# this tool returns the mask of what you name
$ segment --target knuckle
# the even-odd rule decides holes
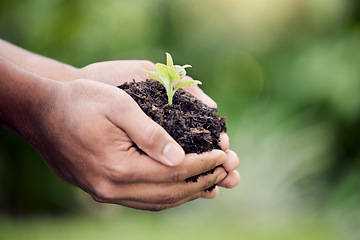
[[[219,153],[220,155],[217,160],[214,167],[220,165],[224,164],[224,162],[225,164],[227,160],[227,156],[225,152],[221,150],[218,151],[220,151]]]
[[[104,184],[99,184],[95,187],[94,191],[94,195],[96,195],[92,197],[97,201],[100,202],[111,202],[115,199],[114,192],[110,184],[106,183],[102,183]]]
[[[112,103],[117,105],[116,106],[120,109],[120,111],[125,113],[131,110],[132,110],[133,105],[132,103],[133,101],[131,97],[124,91],[120,89],[116,89],[118,92],[118,94],[114,94],[112,97]],[[118,104],[121,103],[123,104]],[[109,106],[112,107],[114,106]]]
[[[123,182],[127,182],[131,180],[132,178],[132,173],[127,170],[123,165],[122,167],[112,168],[108,170],[108,176],[111,181],[116,182],[122,183]]]
[[[171,171],[170,179],[172,182],[176,182],[183,181],[187,178],[188,172],[186,169],[181,169],[183,170],[179,170],[172,172]]]
[[[144,128],[143,134],[147,139],[147,141],[143,143],[143,147],[146,148],[152,148],[152,146],[157,146],[159,141],[161,138],[161,134],[159,130],[160,129],[156,127],[155,124],[147,124]]]
[[[173,204],[179,201],[180,199],[181,201],[181,194],[179,192],[175,191],[170,191],[162,197],[161,202],[163,204]]]

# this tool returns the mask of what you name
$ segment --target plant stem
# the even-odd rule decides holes
[[[172,100],[173,96],[171,92],[168,96],[168,103],[170,107],[172,104]]]

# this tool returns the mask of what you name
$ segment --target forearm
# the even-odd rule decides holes
[[[31,52],[16,46],[10,43],[0,39],[0,54],[2,55],[7,59],[19,66],[27,70],[44,77],[53,79],[59,81],[69,81],[73,79],[77,72],[77,68],[60,62]]]
[[[33,140],[35,129],[46,111],[45,107],[48,103],[53,91],[56,82],[52,80],[41,77],[18,66],[4,57],[0,55],[0,126],[4,127],[16,133],[31,142]]]

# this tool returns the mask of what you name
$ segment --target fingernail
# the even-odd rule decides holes
[[[172,143],[168,143],[164,148],[163,151],[164,161],[165,161],[167,165],[172,166],[178,165],[179,163],[183,161],[185,154],[182,148],[179,147]]]
[[[227,174],[228,173],[224,172],[220,174],[217,179],[215,183],[216,183],[216,184],[220,182],[226,178]]]

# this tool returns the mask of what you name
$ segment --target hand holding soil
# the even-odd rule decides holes
[[[229,188],[236,186],[239,181],[239,175],[236,171],[238,160],[236,154],[228,149],[229,145],[226,133],[221,133],[219,149],[200,154],[192,153],[186,154],[174,139],[158,124],[146,115],[129,95],[115,86],[134,80],[143,81],[147,78],[143,70],[152,70],[155,65],[146,61],[115,61],[92,64],[84,68],[80,69],[28,52],[4,41],[0,41],[0,124],[24,138],[37,149],[51,169],[60,177],[66,181],[85,190],[97,201],[120,204],[128,207],[150,210],[160,210],[177,206],[200,197],[213,198],[218,194],[218,189],[208,192],[203,191],[216,184]],[[196,93],[197,98],[211,105],[215,103],[195,86],[187,88]],[[185,180],[211,170],[213,174],[198,177],[196,182],[186,182]],[[141,155],[136,146],[146,153]]]
[[[36,145],[51,168],[63,179],[83,189],[99,202],[115,203],[135,208],[151,210],[159,210],[180,205],[185,202],[204,196],[204,189],[225,178],[227,172],[221,167],[212,175],[199,179],[198,183],[190,184],[183,181],[187,178],[211,169],[226,162],[226,154],[221,151],[210,152],[202,155],[192,154],[185,156],[182,150],[174,140],[158,125],[146,116],[137,105],[127,94],[120,90],[107,85],[87,80],[77,80],[65,84],[56,90],[50,112],[47,116],[41,130],[44,134],[40,143],[47,142],[47,148],[41,149],[41,144]],[[141,154],[133,147],[133,141],[149,155]],[[168,149],[168,144],[173,145]]]
[[[142,82],[149,78],[143,70],[153,71],[156,70],[155,64],[149,61],[139,60],[120,60],[116,61],[108,61],[91,64],[78,70],[73,76],[74,79],[79,78],[85,78],[109,84],[113,86],[118,86],[130,81],[134,80],[138,82]],[[231,151],[229,148],[229,137],[224,131],[220,135],[220,142],[219,142],[221,149],[227,154],[227,160],[222,166],[226,170],[228,174],[224,180],[216,185],[227,188],[233,188],[240,182],[240,176],[236,169],[239,164],[239,160],[235,152]],[[197,86],[188,86],[183,88],[186,91],[193,95],[202,102],[208,106],[213,108],[217,107],[216,103]],[[215,192],[218,192],[217,188],[211,196],[216,196]],[[183,79],[191,79],[188,75]]]

